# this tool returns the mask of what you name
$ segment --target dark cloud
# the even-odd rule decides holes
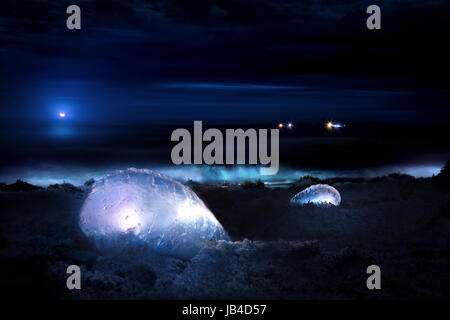
[[[365,26],[367,15],[364,11],[372,1],[336,0],[277,1],[273,0],[156,0],[104,1],[82,0],[76,2],[82,9],[82,31],[66,30],[66,7],[74,1],[21,1],[3,0],[0,4],[0,99],[4,105],[21,105],[27,99],[47,99],[56,92],[68,96],[67,88],[82,90],[83,94],[100,100],[99,95],[119,91],[127,98],[127,103],[140,104],[148,98],[148,88],[158,84],[171,83],[236,83],[258,83],[273,86],[307,86],[313,82],[317,88],[336,89],[357,87],[361,89],[449,89],[450,81],[444,75],[448,73],[447,57],[450,53],[444,42],[450,31],[448,26],[450,6],[445,0],[421,3],[412,0],[396,1],[380,1],[382,12],[382,31],[368,31]],[[373,78],[370,84],[362,78]],[[319,77],[319,81],[314,80],[311,75]],[[343,84],[347,76],[350,83]]]

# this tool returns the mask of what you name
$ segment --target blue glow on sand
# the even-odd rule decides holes
[[[241,183],[245,181],[254,181],[261,180],[268,186],[281,186],[290,184],[306,176],[311,176],[322,179],[338,177],[357,178],[371,178],[384,176],[394,173],[407,174],[417,178],[430,177],[439,173],[444,164],[440,165],[432,164],[422,165],[396,165],[360,170],[299,170],[286,167],[281,167],[277,175],[269,176],[260,176],[258,167],[241,166],[229,168],[221,166],[160,166],[150,165],[145,167],[166,175],[181,182],[186,182],[190,180],[202,183],[219,183],[226,182]],[[32,167],[9,167],[0,171],[0,182],[11,183],[19,179],[35,185],[44,186],[59,183],[70,183],[76,185],[82,185],[91,178],[98,180],[111,171],[126,168],[126,165],[113,167],[95,168],[57,164],[49,164]],[[60,128],[52,132],[60,137],[66,137],[76,133],[67,128]]]

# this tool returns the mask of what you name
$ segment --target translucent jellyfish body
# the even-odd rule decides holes
[[[330,205],[339,206],[341,201],[341,197],[338,191],[333,187],[329,185],[323,184],[317,184],[312,186],[311,186],[302,191],[298,193],[291,199],[291,203],[298,205],[312,204],[319,205]]]
[[[164,175],[145,169],[137,169],[131,168],[109,174],[94,184],[82,208],[79,219],[80,228],[94,245],[104,254],[117,254],[127,250],[137,250],[148,253],[156,252],[184,258],[191,258],[204,246],[221,239],[229,238],[222,226],[195,193],[187,187]]]

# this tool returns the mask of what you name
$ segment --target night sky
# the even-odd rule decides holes
[[[314,145],[313,139],[324,138],[327,145],[340,149],[367,146],[367,156],[354,162],[345,157],[338,166],[364,166],[369,158],[387,162],[407,159],[414,147],[419,154],[447,154],[449,145],[443,135],[450,122],[450,88],[447,38],[450,33],[450,4],[445,0],[420,2],[409,0],[388,1],[320,0],[294,1],[256,0],[202,0],[180,1],[159,0],[109,1],[22,1],[2,0],[0,4],[0,85],[2,165],[30,158],[40,161],[46,145],[48,158],[73,159],[99,158],[100,148],[139,145],[139,149],[160,146],[151,139],[158,136],[168,144],[171,129],[180,125],[192,127],[193,120],[201,120],[208,125],[256,127],[270,126],[279,121],[293,121],[297,128],[292,138],[309,139],[302,156],[297,153],[285,158],[297,161],[300,156],[309,164],[316,163],[316,154],[324,142]],[[82,30],[66,29],[66,7],[71,4],[80,5],[82,13]],[[371,4],[380,5],[382,15],[382,30],[366,29],[366,7]],[[321,128],[327,119],[346,123],[348,130],[330,138]],[[398,145],[406,146],[408,151],[397,156]],[[136,159],[147,155],[133,157],[128,153],[117,158]],[[38,140],[43,144],[40,150],[31,149]],[[58,118],[59,111],[68,114],[64,120]],[[63,143],[65,150],[54,149]],[[391,140],[399,144],[383,145]],[[103,158],[112,159],[109,152]]]

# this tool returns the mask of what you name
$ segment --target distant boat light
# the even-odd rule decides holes
[[[325,127],[329,130],[335,129],[339,129],[344,127],[346,126],[345,124],[335,123],[334,123],[330,121],[329,120],[326,124],[325,122]]]

